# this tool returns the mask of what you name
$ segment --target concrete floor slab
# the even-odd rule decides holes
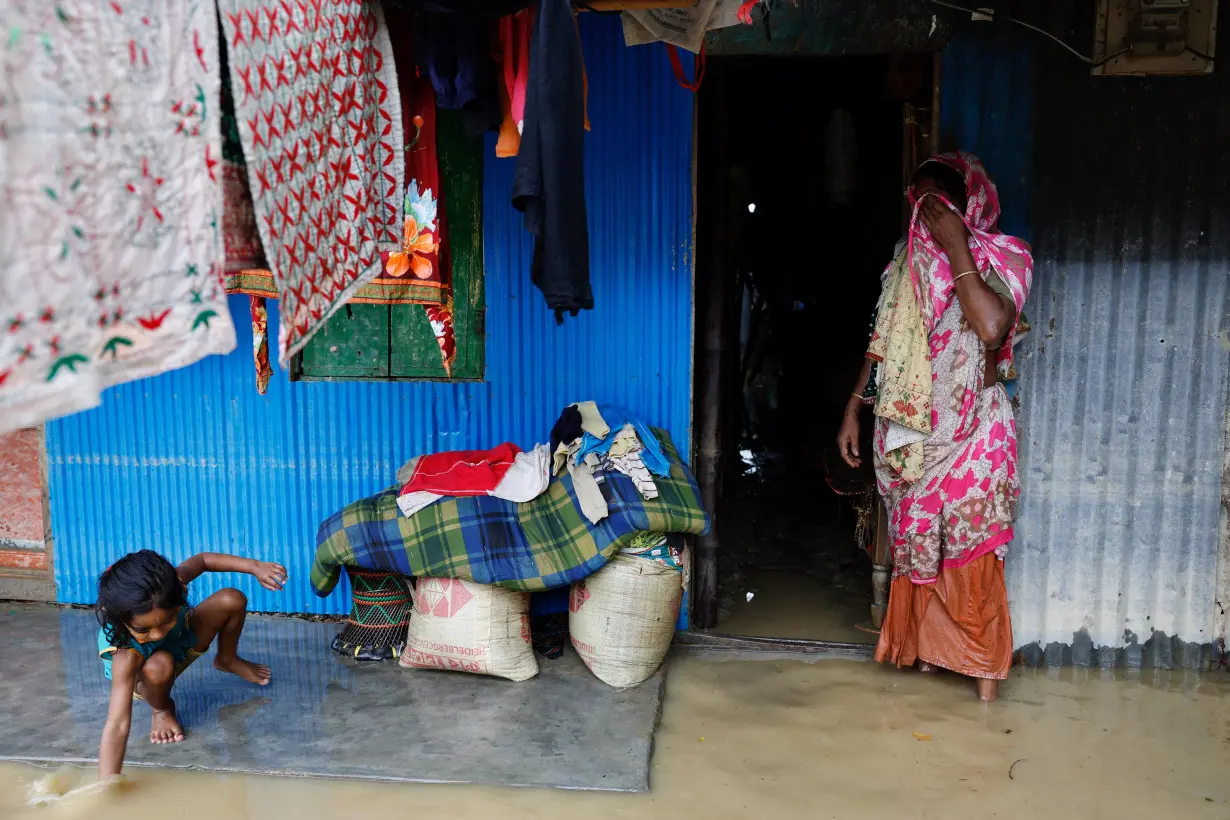
[[[251,616],[240,644],[240,655],[272,666],[274,681],[263,690],[213,669],[213,650],[182,675],[173,692],[188,738],[180,744],[156,747],[148,743],[149,708],[136,703],[126,764],[266,774],[423,782],[448,782],[646,792],[652,743],[664,687],[663,671],[638,688],[617,692],[594,678],[571,650],[556,662],[540,658],[541,675],[523,684],[457,673],[404,670],[393,663],[362,664],[344,659],[328,647],[339,626],[289,619]],[[33,605],[0,605],[0,760],[72,762],[95,761],[110,689],[96,652],[97,625],[92,612]]]

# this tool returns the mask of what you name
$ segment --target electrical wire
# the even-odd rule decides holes
[[[1043,29],[1015,18],[997,16],[993,10],[976,9],[963,6],[943,0],[930,0],[931,4],[973,15],[980,15],[994,20],[1001,19],[1018,25],[1042,35],[1058,44],[1078,59],[1087,64],[1095,67],[1103,65],[1131,51],[1131,46],[1099,59],[1094,59],[1079,52],[1065,41]],[[1213,58],[1188,47],[1185,51],[1212,63]]]
[[[981,15],[993,19],[1002,19],[1016,24],[1040,34],[1052,40],[1076,57],[1087,64],[1097,64],[1094,59],[1082,54],[1066,42],[1052,34],[1034,25],[1009,17],[998,18],[993,10],[974,9],[941,0],[929,0],[932,4],[972,15]]]

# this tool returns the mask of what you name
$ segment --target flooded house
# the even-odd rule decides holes
[[[278,595],[243,581],[251,611],[343,616],[352,607],[347,584],[322,598],[307,584],[320,523],[345,505],[388,487],[408,457],[511,443],[532,447],[570,403],[591,400],[628,408],[667,433],[694,471],[715,527],[689,544],[679,631],[758,645],[874,644],[883,614],[891,562],[870,474],[841,467],[834,442],[866,345],[882,271],[911,216],[902,195],[919,163],[941,150],[980,155],[1000,191],[1002,229],[1031,243],[1036,266],[1009,390],[1020,435],[1020,507],[1004,570],[1019,663],[1204,669],[1224,662],[1230,578],[1230,426],[1230,81],[1216,58],[1215,0],[1200,0],[1129,31],[1115,21],[1130,2],[1010,4],[1001,12],[962,12],[942,3],[805,0],[744,25],[709,32],[702,56],[676,67],[661,45],[626,47],[618,17],[579,13],[587,92],[584,171],[593,308],[558,321],[531,280],[533,239],[511,201],[516,161],[497,155],[497,135],[474,136],[455,112],[441,112],[436,123],[451,256],[451,353],[421,293],[395,282],[341,307],[284,364],[260,359],[261,333],[276,339],[281,305],[259,276],[231,276],[228,305],[239,339],[234,352],[108,389],[100,406],[4,437],[0,486],[0,598],[92,604],[99,574],[118,556],[147,546],[180,558],[203,551],[242,552],[287,566],[293,582]]]

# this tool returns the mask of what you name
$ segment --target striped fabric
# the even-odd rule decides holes
[[[659,497],[646,501],[629,478],[615,471],[601,474],[600,488],[608,504],[610,516],[593,526],[582,516],[570,476],[553,478],[547,491],[530,503],[518,504],[486,496],[446,499],[407,518],[398,511],[396,486],[351,504],[325,520],[319,528],[311,581],[317,595],[326,596],[335,588],[342,566],[396,572],[411,576],[450,577],[530,591],[566,586],[597,571],[639,532],[705,534],[711,522],[701,506],[696,481],[666,434],[655,429],[672,468],[669,476],[655,479]]]

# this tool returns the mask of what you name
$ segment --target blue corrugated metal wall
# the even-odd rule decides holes
[[[49,486],[59,601],[92,603],[97,576],[108,563],[128,551],[151,547],[177,560],[207,549],[284,562],[292,581],[281,595],[261,590],[249,577],[206,577],[193,586],[196,599],[231,583],[247,592],[253,610],[328,613],[344,612],[350,593],[342,588],[323,601],[312,593],[307,581],[317,523],[336,508],[388,485],[402,461],[417,453],[490,446],[509,439],[525,447],[545,439],[560,409],[569,402],[591,398],[618,403],[669,429],[683,453],[688,452],[692,332],[691,178],[692,96],[676,84],[661,46],[625,49],[618,20],[586,14],[581,24],[589,84],[590,132],[585,145],[593,285],[597,310],[557,325],[528,277],[530,241],[509,201],[514,162],[494,159],[493,143],[488,145],[484,190],[487,320],[487,381],[481,384],[290,383],[277,372],[265,397],[256,395],[245,297],[230,302],[241,340],[237,352],[189,368],[107,391],[101,408],[48,424]]]
[[[992,35],[982,37],[964,35],[953,40],[942,53],[941,74],[941,150],[965,150],[979,155],[995,182],[1001,199],[1002,215],[999,228],[1007,233],[1030,240],[1029,206],[1033,139],[1032,107],[1033,97],[1032,66],[1029,49],[1021,36]]]

